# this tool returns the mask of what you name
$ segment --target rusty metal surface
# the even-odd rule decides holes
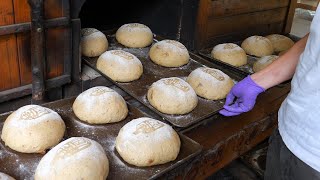
[[[58,101],[44,105],[54,110],[59,113],[65,122],[67,128],[64,139],[71,137],[83,136],[95,140],[101,144],[107,153],[110,165],[110,170],[108,179],[154,179],[159,177],[174,168],[184,163],[200,153],[202,147],[197,143],[185,136],[180,134],[181,144],[180,152],[176,160],[165,164],[151,167],[142,168],[133,166],[125,163],[115,150],[115,139],[121,127],[131,120],[139,117],[148,116],[136,108],[128,104],[129,110],[129,115],[125,120],[118,123],[115,123],[103,125],[89,125],[77,119],[72,110],[72,105],[74,98],[67,99]],[[11,175],[17,179],[33,179],[33,175],[37,166],[43,155],[41,154],[25,154],[16,152],[5,146],[3,141],[0,141],[0,171]],[[0,115],[0,129],[2,129],[3,124],[9,113]]]
[[[213,64],[194,54],[189,51],[190,57],[190,62],[182,67],[176,68],[168,68],[160,66],[152,62],[149,58],[148,54],[150,47],[142,48],[127,48],[123,46],[116,42],[114,35],[108,36],[109,46],[109,50],[118,49],[124,50],[133,54],[142,62],[144,69],[143,75],[137,80],[132,82],[126,83],[122,83],[116,82],[111,79],[105,75],[96,68],[96,64],[98,57],[93,58],[83,57],[84,62],[97,71],[106,78],[117,85],[123,90],[132,96],[153,111],[175,126],[178,127],[187,127],[200,121],[212,115],[217,113],[223,107],[225,99],[216,101],[203,99],[205,98],[198,97],[198,104],[196,108],[191,112],[187,114],[183,115],[170,115],[162,113],[155,109],[148,101],[146,97],[147,92],[149,87],[155,82],[160,79],[164,78],[173,77],[179,77],[185,80],[190,73],[194,70],[199,67],[206,66],[219,69],[222,67]],[[232,78],[237,81],[241,79],[242,77],[235,73],[226,69],[222,69],[222,70]]]

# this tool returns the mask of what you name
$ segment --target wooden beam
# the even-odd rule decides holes
[[[3,35],[18,33],[26,32],[31,30],[31,22],[27,22],[25,23],[21,23],[9,25],[4,26],[0,26],[0,36]],[[62,18],[55,18],[48,20],[44,21],[44,28],[51,28],[64,26],[68,26],[70,23],[70,22],[69,18],[65,17],[60,17]]]
[[[3,91],[0,91],[0,103],[3,102],[13,99],[16,99],[24,96],[29,95],[32,93],[32,85],[30,84],[28,85],[22,86],[20,87],[7,90]]]
[[[11,89],[3,91],[0,91],[0,103],[10,100],[15,99],[32,94],[32,84],[30,84],[16,88]],[[65,75],[61,76],[47,80],[46,81],[45,83],[46,89],[47,90],[55,88],[60,87],[71,82],[71,78],[70,75]]]
[[[72,27],[72,61],[71,66],[72,64],[72,78],[73,82],[78,82],[82,79],[80,79],[81,69],[81,53],[80,48],[81,32],[81,23],[80,19],[74,19],[71,21]]]
[[[294,16],[295,12],[296,4],[297,6],[297,1],[295,0],[291,0],[288,10],[286,19],[286,23],[284,27],[283,34],[289,34],[291,30]]]
[[[44,101],[45,86],[44,82],[45,78],[44,75],[46,74],[45,71],[45,56],[46,58],[45,51],[45,35],[43,19],[44,19],[44,4],[43,0],[28,0],[28,2],[31,8],[31,49],[32,79],[32,99],[34,103],[38,104]]]
[[[310,4],[297,3],[296,8],[299,8],[309,10],[316,11],[317,7],[318,6],[308,5]]]

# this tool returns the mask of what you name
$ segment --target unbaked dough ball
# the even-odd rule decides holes
[[[96,29],[92,28],[85,28],[81,30],[81,49],[82,55],[89,57],[95,57],[100,55],[108,49],[108,41],[105,35],[101,32]]]
[[[14,178],[6,174],[0,172],[0,180],[16,180]]]
[[[273,62],[279,57],[275,55],[271,55],[269,56],[265,56],[258,59],[253,65],[253,71],[256,72],[257,72],[265,68]]]
[[[271,42],[274,48],[274,51],[277,52],[285,51],[291,48],[294,44],[294,42],[289,38],[285,36],[278,34],[271,34],[273,35],[269,35],[265,37],[268,38]]]
[[[179,67],[188,63],[190,57],[187,48],[181,43],[177,41],[173,40],[162,40],[162,41],[155,43],[151,48],[149,54],[151,60],[155,63],[162,66],[167,67]]]
[[[6,120],[3,127],[2,131],[1,138],[5,143],[5,145],[16,151],[24,153],[44,153],[46,149],[48,149],[58,144],[63,137],[65,130],[65,125],[59,114],[50,109],[37,105],[26,105],[13,112]]]
[[[175,160],[179,153],[181,143],[178,134],[174,131],[172,127],[160,121],[150,118],[144,117],[142,118],[134,119],[122,127],[116,139],[116,150],[125,161],[130,164],[137,166],[150,166],[154,165],[163,164]]]
[[[113,80],[119,82],[128,82],[133,81],[139,79],[143,72],[143,68],[142,64],[138,58],[132,54],[124,51],[122,50],[110,50],[112,51],[107,51],[100,56],[97,61],[97,68],[103,73],[109,77]]]
[[[259,57],[267,56],[268,55],[272,55],[274,51],[273,45],[269,39],[261,36],[251,36],[243,41],[241,45],[241,47],[245,50],[247,54],[252,55]]]
[[[115,91],[107,87],[102,86],[98,86],[89,89],[81,93],[75,100],[73,104],[73,110],[76,116],[81,120],[91,124],[100,124],[118,122],[126,118],[128,111],[127,105],[125,101],[122,96]]]
[[[231,89],[233,87],[234,83],[232,79],[227,75],[221,71],[220,70],[206,67],[201,67],[191,72],[187,79],[187,81],[192,87],[198,95],[202,97],[207,99],[212,100],[224,99]]]
[[[143,24],[135,23],[131,23],[129,24],[125,24],[120,27],[117,31],[116,34],[116,38],[119,43],[127,47],[136,48],[142,48],[150,45],[153,41],[153,35],[151,30],[150,29],[150,28]]]
[[[190,112],[197,106],[198,100],[196,93],[188,83],[181,79],[176,77],[172,77],[170,78],[164,78],[157,81],[153,83],[149,89],[147,94],[147,98],[151,105],[159,111],[163,113],[170,114],[185,114]]]
[[[211,56],[214,58],[229,64],[235,66],[241,66],[247,64],[247,56],[245,52],[242,48],[235,44],[231,43],[226,43],[224,44],[220,44],[214,47],[211,53]]]
[[[107,178],[109,171],[109,164],[108,159],[104,150],[100,144],[93,140],[83,137],[72,137],[62,142],[55,147],[46,154],[41,160],[38,165],[36,169],[35,176],[35,180],[81,180],[104,180]]]

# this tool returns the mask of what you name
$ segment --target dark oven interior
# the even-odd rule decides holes
[[[181,0],[140,0],[134,1],[130,0],[112,1],[90,0],[86,0],[81,9],[79,16],[81,20],[81,28],[89,27],[93,27],[103,31],[116,29],[122,25],[128,23],[138,22],[149,26],[154,33],[168,38],[180,40],[191,49],[192,43],[188,42],[188,35],[192,36],[194,32],[194,23],[196,16],[196,2],[191,3],[191,0],[187,1]],[[189,17],[186,19],[186,15]]]

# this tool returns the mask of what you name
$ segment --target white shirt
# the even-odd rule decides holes
[[[319,172],[320,172],[320,7],[318,7],[315,16],[311,25],[309,37],[304,51],[301,55],[297,68],[291,83],[292,85],[291,91],[279,110],[279,132],[284,142],[290,151],[301,160]]]

